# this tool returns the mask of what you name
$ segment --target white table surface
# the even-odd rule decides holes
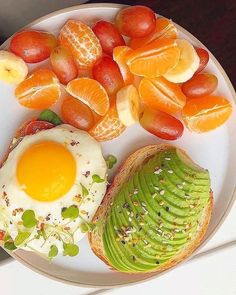
[[[188,262],[178,267],[164,276],[154,280],[134,286],[117,289],[109,290],[108,294],[143,294],[144,291],[149,295],[153,294],[170,295],[176,294],[187,295],[236,295],[236,246],[234,246],[217,252]],[[0,266],[0,295],[27,295],[31,294],[36,295],[75,295],[92,294],[90,295],[108,293],[102,290],[81,288],[67,285],[51,280],[33,272],[16,261]],[[231,241],[236,240],[236,203],[225,222],[214,237],[201,251],[202,252]]]

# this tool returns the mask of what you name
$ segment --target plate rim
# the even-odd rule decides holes
[[[106,285],[102,285],[86,284],[79,282],[74,281],[59,277],[46,272],[36,267],[32,264],[27,262],[22,258],[15,253],[12,253],[4,249],[9,255],[29,269],[37,273],[55,281],[70,285],[87,288],[99,288],[108,289],[112,288],[130,286],[135,285],[142,282],[143,283],[157,278],[162,276],[167,273],[189,260],[214,237],[216,233],[220,228],[229,214],[236,200],[236,185],[225,211],[223,215],[219,221],[209,234],[208,238],[203,241],[198,248],[194,250],[196,251],[186,259],[179,263],[175,266],[167,270],[157,274],[153,273],[153,275],[147,278],[136,280],[132,282],[118,284]],[[36,19],[25,26],[21,28],[13,34],[2,44],[1,43],[0,49],[5,49],[8,45],[10,40],[15,33],[31,27],[41,22],[58,15],[76,10],[90,8],[98,7],[115,8],[120,8],[125,7],[130,5],[114,3],[90,3],[88,4],[81,4],[72,6],[62,9],[57,10]],[[183,27],[175,23],[178,29],[195,42],[202,47],[207,49],[213,62],[221,73],[225,80],[233,98],[233,99],[236,104],[236,93],[231,81],[222,66],[211,52],[202,42]],[[7,260],[4,264],[11,263],[11,259],[9,262]]]

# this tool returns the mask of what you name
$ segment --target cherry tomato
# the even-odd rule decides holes
[[[113,54],[113,49],[118,46],[122,46],[126,44],[122,36],[119,32],[118,30],[112,23],[105,21],[101,20],[103,21],[99,21],[94,25],[93,30],[95,34],[98,38],[102,47],[103,50],[106,54],[111,55]]]
[[[166,113],[159,111],[155,110],[155,111],[145,108],[141,114],[140,121],[141,126],[146,130],[156,136],[163,139],[170,140],[175,140],[180,137],[181,137],[183,133],[184,127],[181,121],[180,121],[174,117]]]
[[[93,114],[89,107],[84,104],[77,99],[71,96],[67,96],[64,100],[61,107],[61,115],[64,121],[75,127],[79,129],[86,130],[86,131],[90,129],[93,125],[94,123],[94,119]]]
[[[218,84],[218,80],[216,76],[212,74],[205,73],[202,73],[195,75],[189,80],[182,85],[182,90],[185,95],[190,98],[195,98],[209,95],[210,94],[216,89]]]
[[[2,241],[3,240],[5,235],[5,231],[1,230],[0,231],[0,241]]]
[[[50,56],[51,51],[55,48],[57,44],[57,40],[54,35],[47,32],[30,30],[31,31],[23,31],[15,34],[12,38],[10,42],[10,50],[14,53],[22,58],[25,62],[30,63],[35,63],[40,62],[46,59]]]
[[[32,120],[28,122],[27,122],[20,131],[20,134],[18,135],[22,136],[31,135],[36,133],[42,130],[50,129],[54,127],[55,127],[55,125],[51,123],[44,121],[36,120]]]
[[[94,66],[92,71],[93,77],[96,80],[104,87],[108,94],[109,95],[113,95],[124,85],[124,81],[118,65],[117,64],[113,59],[107,56],[103,56]]]
[[[50,59],[53,71],[55,73],[62,84],[66,84],[77,77],[78,75],[78,70],[75,62],[72,56],[68,50],[64,47],[63,46],[59,46],[55,48],[54,48],[52,52],[51,51]]]
[[[144,37],[154,31],[156,23],[156,19],[155,14],[150,8],[143,6],[130,6],[119,11],[119,12],[116,17],[116,25],[118,28],[121,34],[133,38],[139,38]]]
[[[208,63],[209,59],[209,54],[205,49],[196,47],[195,49],[200,59],[200,64],[198,69],[195,73],[195,74],[200,72],[205,68]]]

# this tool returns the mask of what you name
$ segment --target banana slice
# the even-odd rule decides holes
[[[137,90],[133,85],[129,85],[125,87],[118,91],[116,98],[116,103],[118,115],[120,120],[125,126],[129,126],[138,122],[139,118],[139,95]]]
[[[194,48],[187,40],[181,39],[176,39],[177,43],[179,48],[180,48],[180,58],[178,64],[173,68],[165,74],[163,76],[168,80],[175,83],[181,83],[185,82],[191,78],[199,67],[200,60]]]
[[[0,80],[4,81],[10,84],[18,84],[23,81],[26,77],[28,73],[28,68],[25,62],[21,58],[10,52],[2,50],[0,50]]]

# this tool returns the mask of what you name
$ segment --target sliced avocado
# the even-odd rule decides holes
[[[116,269],[123,272],[143,272],[155,269],[178,254],[195,235],[202,212],[207,205],[209,200],[210,186],[210,180],[208,171],[203,169],[194,163],[181,151],[175,148],[171,148],[167,150],[158,153],[147,161],[127,182],[123,184],[119,192],[114,199],[113,205],[109,209],[108,216],[104,224],[103,239],[104,250],[109,263]]]

